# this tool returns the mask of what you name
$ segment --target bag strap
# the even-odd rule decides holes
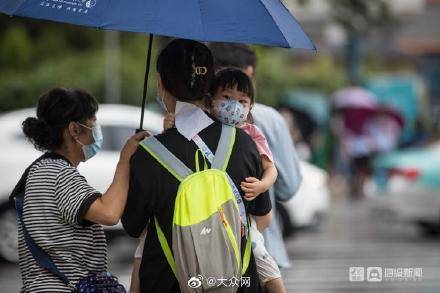
[[[156,217],[154,217],[155,225],[158,238],[162,249],[166,258],[166,259],[170,266],[176,278],[177,278],[177,270],[174,258],[172,252],[165,236],[160,226]]]
[[[174,176],[177,180],[182,181],[194,172],[190,169],[161,143],[153,136],[150,136],[143,141],[139,144],[148,152],[166,169]]]
[[[25,193],[25,186],[28,175],[30,170],[33,165],[42,160],[48,158],[57,158],[58,156],[56,154],[46,153],[40,157],[33,162],[25,171],[17,185],[11,195],[11,199],[14,199],[18,218],[21,224],[24,238],[26,245],[36,262],[40,267],[44,268],[53,274],[57,277],[66,285],[72,289],[75,289],[75,287],[69,280],[58,268],[52,260],[50,256],[41,248],[37,245],[30,235],[23,220],[24,201]]]
[[[68,278],[61,272],[52,260],[50,256],[43,250],[37,245],[28,232],[25,224],[23,220],[23,214],[24,196],[18,195],[15,198],[15,203],[18,217],[22,227],[22,230],[25,242],[28,248],[36,262],[40,267],[44,268],[53,274],[57,277],[66,285],[72,288],[75,288],[70,282]]]
[[[232,153],[233,146],[235,142],[236,128],[228,125],[223,124],[222,129],[221,136],[217,148],[211,167],[214,169],[219,169],[225,171],[228,165],[231,153]]]

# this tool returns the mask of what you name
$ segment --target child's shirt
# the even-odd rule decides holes
[[[268,144],[267,140],[265,136],[262,132],[256,125],[248,123],[244,123],[238,126],[238,127],[245,131],[252,138],[255,143],[257,147],[257,149],[261,157],[265,156],[265,157],[273,163],[273,156]]]

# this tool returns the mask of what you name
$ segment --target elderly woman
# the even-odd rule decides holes
[[[125,205],[128,191],[130,158],[138,146],[138,142],[145,137],[147,133],[140,133],[130,138],[121,152],[112,184],[104,194],[97,192],[76,169],[78,165],[94,156],[101,146],[102,138],[101,130],[95,116],[98,109],[98,102],[86,91],[55,88],[42,95],[39,100],[37,110],[37,117],[29,117],[23,123],[23,132],[36,148],[47,152],[29,167],[16,187],[12,195],[18,195],[19,191],[24,189],[24,198],[22,212],[19,223],[19,261],[23,283],[22,292],[71,292],[78,281],[93,272],[107,272],[107,258],[106,241],[102,225],[114,225],[119,221]],[[43,267],[29,246],[29,239],[44,252],[70,284],[65,284],[58,275]]]
[[[204,99],[209,92],[213,75],[213,58],[210,51],[204,44],[189,40],[177,39],[169,43],[160,54],[157,62],[159,102],[164,111],[175,114],[175,126],[154,138],[168,149],[173,155],[191,170],[196,170],[194,156],[198,148],[192,139],[197,135],[212,150],[217,150],[223,125],[208,113],[203,111]],[[156,227],[155,218],[168,244],[172,247],[172,233],[174,209],[179,182],[171,173],[148,152],[140,146],[131,159],[130,170],[130,188],[126,206],[122,219],[125,230],[133,237],[139,237],[147,227],[147,233],[143,251],[139,274],[140,284],[140,292],[187,292],[190,288],[186,284],[187,280],[183,280],[179,283],[162,249]],[[255,143],[243,130],[237,128],[235,138],[226,171],[237,187],[248,177],[261,178],[263,170],[260,158]],[[254,215],[262,225],[270,223],[271,205],[268,193],[263,193],[257,199],[245,204],[245,213]],[[244,276],[250,281],[247,285],[236,288],[239,292],[262,292],[253,255],[251,255],[249,265]],[[241,245],[245,247],[246,239],[242,234]],[[212,249],[207,246],[200,249]],[[239,196],[243,197],[241,190]]]

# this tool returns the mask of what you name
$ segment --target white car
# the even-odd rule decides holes
[[[374,160],[374,178],[367,182],[365,189],[367,195],[372,198],[373,208],[378,211],[387,212],[395,216],[399,219],[415,223],[425,232],[432,234],[440,234],[440,140],[429,146],[396,151],[391,153],[380,156]]]
[[[286,202],[277,202],[277,215],[281,221],[279,221],[284,236],[290,235],[295,229],[317,227],[329,208],[330,204],[330,197],[328,183],[328,175],[326,171],[307,162],[300,159],[300,168],[303,179],[302,183],[298,191],[291,199]]]
[[[0,127],[3,138],[0,150],[0,256],[9,261],[16,262],[18,258],[17,253],[17,235],[16,212],[8,203],[8,198],[15,185],[28,165],[41,155],[25,137],[21,128],[21,124],[28,116],[35,116],[35,109],[24,109],[0,115]],[[116,105],[102,104],[97,113],[98,122],[102,127],[104,139],[102,150],[88,162],[79,165],[79,172],[86,177],[89,183],[99,191],[104,192],[111,183],[119,156],[120,151],[127,138],[132,135],[139,126],[140,108],[126,105]],[[153,134],[157,134],[162,131],[163,123],[162,115],[146,110],[144,121],[144,129]]]

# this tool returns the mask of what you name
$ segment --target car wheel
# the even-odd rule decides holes
[[[279,226],[283,236],[285,238],[292,235],[293,234],[295,229],[291,222],[290,218],[287,211],[286,210],[283,205],[277,202],[276,205],[276,215]]]
[[[9,262],[16,263],[18,262],[18,247],[17,224],[16,211],[12,208],[3,208],[0,213],[0,257]]]

